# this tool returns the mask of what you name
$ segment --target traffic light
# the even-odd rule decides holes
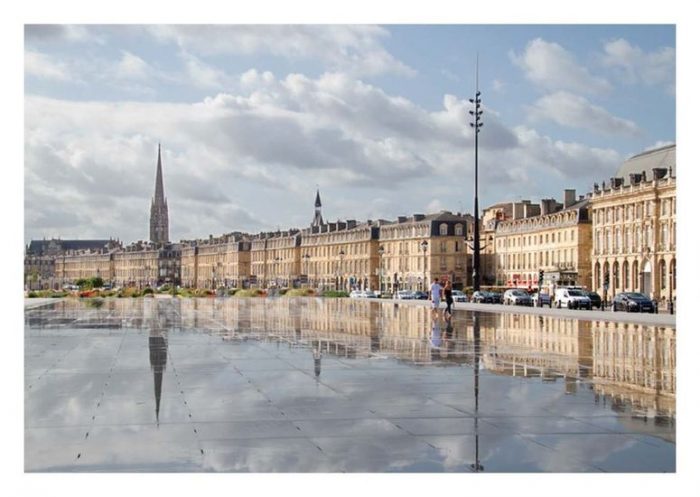
[[[542,280],[543,282],[544,272],[543,270],[539,270],[539,279],[540,283]]]

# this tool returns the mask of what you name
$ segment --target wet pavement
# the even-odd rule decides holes
[[[675,327],[527,314],[485,313],[459,310],[451,320],[434,319],[427,307],[347,299],[194,299],[105,299],[102,304],[68,298],[25,309],[25,470],[31,472],[674,472],[676,467],[675,422]]]

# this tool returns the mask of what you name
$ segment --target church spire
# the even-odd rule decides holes
[[[323,225],[323,219],[321,213],[321,204],[320,193],[317,187],[317,193],[315,203],[315,212],[314,217],[311,224],[311,227],[317,227]]]
[[[167,202],[164,192],[160,142],[158,148],[158,154],[155,187],[155,191],[151,206],[150,225],[150,241],[157,243],[169,243],[169,227]]]

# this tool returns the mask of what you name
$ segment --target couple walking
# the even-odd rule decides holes
[[[433,310],[436,311],[440,308],[441,296],[446,301],[447,307],[444,311],[445,315],[452,315],[452,304],[453,306],[452,287],[451,283],[448,279],[445,284],[444,289],[440,284],[438,278],[435,278],[433,283],[430,288],[431,299],[432,303],[431,305]]]

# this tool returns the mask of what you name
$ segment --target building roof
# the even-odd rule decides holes
[[[676,144],[671,144],[638,154],[628,159],[621,165],[616,174],[616,177],[620,177],[628,180],[630,174],[635,173],[639,174],[644,171],[648,180],[653,177],[652,169],[657,168],[672,168],[674,177],[676,168]]]
[[[113,240],[69,240],[52,239],[48,240],[31,240],[31,241],[27,249],[27,254],[42,255],[48,250],[50,245],[57,246],[60,251],[97,249],[101,249],[108,245]]]

